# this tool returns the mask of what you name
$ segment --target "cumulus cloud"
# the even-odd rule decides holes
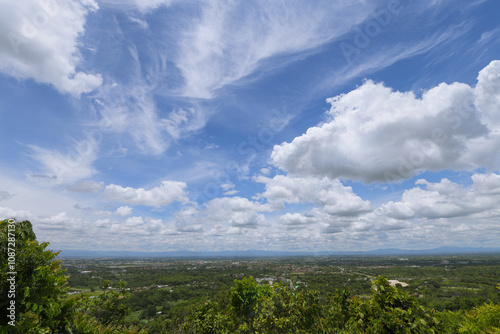
[[[130,187],[124,187],[112,184],[105,187],[103,195],[109,200],[114,202],[149,206],[157,208],[168,205],[173,201],[186,202],[188,201],[185,191],[187,186],[184,182],[170,181],[162,181],[160,186],[149,189],[139,188],[135,189]]]
[[[128,206],[120,206],[122,207],[117,208],[115,212],[115,215],[122,216],[127,216],[132,214],[132,208]]]
[[[224,197],[222,198],[215,198],[207,203],[205,212],[208,214],[209,218],[215,226],[216,229],[231,227],[251,228],[255,228],[260,224],[266,220],[263,215],[258,212],[269,210],[268,207],[259,203],[253,202],[245,198],[237,197]]]
[[[100,227],[107,227],[109,228],[108,232],[112,233],[116,236],[118,235],[123,238],[131,238],[138,235],[147,240],[155,234],[160,232],[163,228],[163,223],[161,219],[155,219],[150,217],[134,216],[135,217],[130,217],[123,221],[115,221],[109,222],[109,220],[101,221]],[[104,234],[104,231],[100,232]]]
[[[312,203],[322,208],[325,213],[338,216],[351,216],[372,210],[369,201],[363,200],[353,192],[352,188],[344,186],[338,179],[331,180],[327,178],[303,177],[295,177],[279,175],[271,179],[266,177],[260,176],[255,180],[266,185],[265,191],[258,196],[267,199],[273,208],[280,209],[284,208],[286,203]]]
[[[86,221],[75,218],[63,211],[50,215],[34,215],[29,212],[0,208],[0,216],[31,220],[43,240],[55,241],[54,230],[58,235],[58,245],[64,244],[73,247],[89,241],[96,232],[100,234],[101,250],[105,243],[117,248],[128,245],[140,235],[141,239],[136,241],[142,246],[160,250],[165,248],[164,238],[168,236],[168,247],[185,248],[188,244],[190,249],[258,249],[262,247],[269,249],[286,249],[315,250],[323,248],[327,250],[343,247],[364,247],[370,249],[391,245],[406,248],[411,244],[418,248],[436,246],[445,243],[467,243],[470,239],[487,235],[493,240],[497,237],[496,220],[500,213],[497,207],[500,200],[500,174],[472,174],[470,187],[445,179],[435,183],[419,179],[413,188],[406,191],[398,201],[387,202],[372,210],[351,215],[332,214],[327,212],[325,203],[331,203],[332,195],[327,191],[321,190],[326,201],[302,212],[286,212],[276,216],[273,211],[278,209],[278,205],[262,203],[239,197],[213,199],[202,207],[188,206],[177,212],[172,220],[165,223],[160,219],[143,216],[132,216],[114,220],[106,217],[92,221]],[[308,189],[302,194],[297,194],[294,187],[286,183],[298,184],[300,188],[313,181],[281,180],[267,179],[268,195],[280,203],[302,202],[302,196],[313,196],[316,202],[321,196],[308,193]],[[131,207],[123,206],[110,213],[132,213]],[[321,189],[333,191],[335,183],[327,187],[323,184]],[[288,191],[271,192],[278,189],[278,184]]]
[[[224,197],[213,199],[206,203],[203,208],[189,207],[177,212],[173,221],[174,230],[180,233],[202,233],[206,236],[216,237],[245,234],[255,236],[261,234],[267,223],[266,219],[262,212],[267,212],[271,210],[268,205],[263,204],[240,197]]]
[[[500,94],[500,61],[494,61],[481,71],[475,88],[459,83],[447,84],[443,83],[423,94],[421,98],[417,98],[413,92],[398,92],[369,80],[353,91],[326,100],[333,106],[327,113],[329,120],[321,125],[310,128],[306,133],[290,142],[275,146],[272,155],[272,163],[293,175],[345,178],[370,182],[391,182],[409,178],[424,170],[438,171],[443,169],[472,170],[479,167],[495,168],[498,163],[492,153],[500,146],[498,109]]]
[[[68,228],[70,224],[75,223],[75,219],[68,216],[65,211],[58,214],[44,218],[39,218],[35,219],[34,223],[37,229],[48,230],[64,230]]]
[[[485,68],[479,72],[478,81],[474,91],[476,103],[479,111],[479,114],[483,123],[488,124],[492,129],[499,130],[500,128],[500,61],[497,60],[492,62]]]
[[[145,223],[142,217],[138,216],[134,217],[131,217],[126,219],[124,222],[120,223],[121,226],[123,226],[131,228],[135,228],[141,226]]]
[[[93,1],[84,1],[72,0],[66,1],[44,0],[27,0],[25,1],[2,1],[0,5],[0,34],[6,38],[0,38],[0,71],[17,79],[32,79],[40,83],[51,84],[59,91],[76,95],[89,92],[102,84],[102,77],[98,74],[87,73],[77,70],[81,57],[78,50],[80,46],[80,39],[85,31],[85,22],[87,14],[98,9],[97,3]]]
[[[317,221],[313,216],[305,215],[298,213],[287,213],[284,215],[280,216],[279,220],[281,224],[287,227],[287,229],[300,229],[305,227],[305,226],[317,223]]]
[[[496,174],[474,174],[471,178],[473,182],[472,186],[467,188],[451,181],[446,178],[437,183],[431,183],[423,179],[417,180],[416,185],[423,186],[413,188],[405,191],[400,202],[388,202],[377,209],[378,213],[391,218],[402,220],[415,219],[445,219],[465,217],[480,218],[487,218],[498,217],[500,211],[497,204],[500,200],[500,175]]]
[[[29,211],[25,210],[16,210],[6,207],[0,207],[0,216],[2,220],[5,219],[15,219],[20,220],[31,219],[33,218],[33,214]]]

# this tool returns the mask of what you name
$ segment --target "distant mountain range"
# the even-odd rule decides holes
[[[62,250],[59,256],[68,258],[75,257],[138,258],[157,258],[161,257],[170,258],[197,258],[220,257],[232,258],[239,257],[280,257],[303,256],[391,256],[414,255],[442,255],[487,254],[500,253],[500,248],[462,247],[445,246],[442,247],[424,250],[408,250],[391,248],[389,249],[381,249],[369,251],[332,251],[310,252],[284,251],[262,251],[258,250],[240,251],[221,251],[217,252],[211,251],[206,252],[192,251],[147,252],[115,251],[100,251],[78,250]]]

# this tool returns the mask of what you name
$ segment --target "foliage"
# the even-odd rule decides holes
[[[500,305],[496,305],[492,303],[488,303],[468,311],[460,311],[456,312],[446,311],[440,316],[450,325],[446,329],[446,333],[468,333],[472,334],[481,333],[491,333],[500,334]],[[500,290],[500,284],[496,287]]]
[[[155,306],[153,305],[149,305],[146,309],[141,312],[141,319],[149,319],[155,317],[157,313],[157,310]]]
[[[132,311],[126,304],[126,300],[130,297],[130,293],[125,288],[125,282],[119,281],[115,290],[109,286],[109,282],[105,282],[102,286],[104,291],[99,297],[90,299],[89,297],[85,298],[85,309],[87,313],[94,317],[100,322],[105,325],[118,325],[123,324],[123,319]]]
[[[74,317],[72,325],[66,328],[66,333],[71,334],[145,334],[145,331],[141,331],[136,327],[132,327],[128,328],[123,326],[118,326],[110,324],[109,325],[105,325],[101,323],[94,318],[87,314],[79,313]]]
[[[46,249],[48,242],[38,243],[30,221],[15,222],[15,230],[8,230],[9,220],[2,220],[0,224],[0,293],[2,297],[0,303],[0,325],[7,326],[7,303],[11,302],[6,297],[9,290],[8,278],[16,277],[15,299],[17,316],[14,328],[10,328],[11,332],[17,331],[21,333],[48,333],[62,331],[67,325],[73,314],[75,299],[67,298],[67,279],[61,267],[61,261],[54,260],[58,253]],[[15,262],[15,275],[7,274],[11,271],[8,262],[9,246],[13,246],[15,244]],[[9,239],[9,232],[14,233],[15,237]]]
[[[426,307],[420,306],[416,299],[399,289],[390,285],[386,277],[380,276],[373,283],[373,295],[371,300],[367,302],[358,301],[353,309],[359,310],[356,314],[348,320],[349,325],[348,328],[354,329],[354,332],[365,333],[439,333],[442,329],[439,321],[434,312]]]
[[[122,333],[133,334],[145,333],[136,328],[124,328],[122,321],[128,310],[123,301],[123,297],[128,295],[123,289],[124,283],[118,285],[120,292],[113,290],[106,291],[100,298],[93,299],[68,296],[67,278],[61,266],[61,261],[55,259],[59,253],[46,249],[48,242],[38,243],[30,221],[13,222],[9,225],[15,225],[14,229],[8,227],[10,220],[2,220],[0,224],[0,293],[2,297],[0,301],[0,332],[5,333],[39,334],[46,333],[91,334],[98,333],[115,334]],[[16,311],[15,326],[8,325],[7,307],[11,300],[15,300]],[[15,278],[15,293],[11,294],[9,279]],[[15,261],[9,263],[9,257],[15,257]],[[3,298],[9,295],[13,298]],[[83,313],[86,309],[89,313]]]
[[[192,326],[192,331],[196,333],[204,333],[209,334],[226,333],[228,332],[228,328],[232,327],[232,322],[230,316],[227,314],[217,312],[217,306],[212,302],[206,302],[198,307],[193,316],[192,324],[189,324],[186,327],[189,331],[190,325]]]
[[[236,280],[231,295],[231,307],[224,312],[217,312],[210,302],[201,305],[187,322],[185,328],[188,333],[375,333],[442,333],[441,326],[433,311],[419,305],[416,300],[397,288],[391,286],[385,277],[380,277],[373,282],[373,297],[369,300],[363,300],[350,296],[349,290],[340,290],[328,299],[324,298],[316,291],[299,291],[287,286],[276,284],[272,286],[261,286],[251,278]]]
[[[258,301],[264,296],[269,296],[271,291],[270,286],[262,286],[256,283],[253,277],[246,277],[241,280],[235,280],[235,286],[231,288],[231,311],[236,315],[248,319],[252,318],[254,315],[254,308]]]
[[[320,306],[319,292],[313,291],[296,292],[286,286],[275,285],[270,294],[260,299],[257,309],[258,315],[254,321],[253,326],[256,332],[263,333],[318,333],[323,332],[322,315],[322,310]]]

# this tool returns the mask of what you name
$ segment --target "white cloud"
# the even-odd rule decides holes
[[[144,82],[141,78],[142,65],[137,61],[131,67],[129,72],[134,78],[131,83],[126,85],[116,84],[105,85],[96,92],[96,99],[93,107],[100,116],[94,125],[100,126],[104,132],[123,133],[132,138],[133,142],[143,153],[157,155],[164,153],[172,141],[178,140],[204,127],[206,123],[207,112],[198,104],[194,102],[190,108],[172,110],[163,118],[159,117],[159,111],[155,101],[154,96],[157,92],[155,87]]]
[[[500,175],[496,174],[474,174],[471,178],[473,182],[473,189],[477,194],[486,195],[500,195]]]
[[[76,192],[89,193],[97,193],[104,189],[104,182],[97,182],[89,180],[82,180],[68,187],[68,190]]]
[[[164,228],[163,223],[161,219],[156,219],[149,217],[135,216],[127,218],[125,221],[114,221],[110,224],[107,222],[103,224],[102,223],[103,227],[109,227],[108,233],[114,234],[116,239],[117,234],[124,239],[129,239],[129,243],[134,236],[141,236],[142,241],[138,241],[139,243],[150,240],[154,236],[158,233]],[[104,231],[100,232],[104,234]]]
[[[424,187],[424,189],[417,187],[405,191],[400,202],[391,202],[384,204],[377,210],[379,214],[399,220],[417,219],[446,219],[464,217],[479,218],[483,219],[497,217],[500,213],[498,206],[500,199],[500,175],[496,174],[475,174],[471,177],[474,184],[468,188],[462,186],[447,179],[443,179],[438,183],[431,183],[425,180],[419,180],[415,183]]]
[[[295,177],[280,175],[273,178],[259,177],[255,180],[266,185],[266,191],[258,196],[266,198],[273,208],[278,209],[284,208],[286,203],[312,203],[322,208],[325,213],[338,216],[351,216],[366,212],[371,210],[370,202],[363,200],[354,193],[351,187],[344,186],[338,179],[332,180],[326,178],[304,177]]]
[[[103,195],[109,200],[120,203],[142,205],[154,207],[160,207],[165,206],[174,201],[187,202],[188,200],[185,192],[186,184],[182,182],[172,181],[162,181],[160,186],[149,189],[139,188],[135,189],[130,187],[124,187],[112,184],[105,187]]]
[[[236,194],[240,191],[236,190],[228,190],[230,191],[226,191],[222,194],[226,196],[231,196]]]
[[[71,149],[65,153],[55,150],[50,150],[31,145],[30,146],[34,153],[33,158],[42,164],[41,168],[45,174],[36,174],[32,173],[28,176],[33,180],[49,184],[64,184],[76,182],[82,179],[91,177],[97,171],[91,166],[96,158],[97,143],[94,139],[90,137],[86,139],[75,143]]]
[[[233,183],[229,182],[227,183],[225,183],[221,185],[221,187],[224,191],[228,191],[235,187],[235,185]]]
[[[110,219],[97,219],[92,225],[93,227],[102,228],[109,228],[111,226],[111,222],[112,223]]]
[[[64,230],[70,227],[69,225],[75,223],[76,219],[69,218],[65,211],[60,213],[49,217],[43,218],[41,217],[35,218],[33,222],[36,229],[39,229],[47,231],[60,230]]]
[[[266,217],[260,212],[265,212],[270,211],[269,206],[254,202],[242,197],[224,197],[222,198],[216,198],[206,203],[203,209],[198,209],[194,207],[189,207],[177,213],[173,221],[175,231],[182,233],[203,233],[204,236],[216,237],[245,234],[247,238],[258,238],[266,228]]]
[[[144,225],[145,222],[144,222],[143,218],[139,216],[140,217],[132,217],[128,218],[122,223],[120,223],[120,226],[124,226],[130,228],[135,228]]]
[[[489,125],[493,129],[500,130],[500,61],[498,60],[492,62],[485,68],[479,72],[478,83],[474,91],[477,105],[481,119],[484,123]]]
[[[27,220],[32,219],[33,215],[32,213],[26,210],[16,210],[6,207],[0,207],[0,218],[1,220],[6,219],[16,219],[20,221],[23,220]]]
[[[196,131],[204,127],[206,123],[205,114],[198,108],[190,108],[187,110],[180,109],[171,112],[166,119],[162,119],[162,124],[173,139],[179,139],[183,134]]]
[[[484,49],[484,44],[490,43],[500,32],[500,27],[496,27],[495,29],[482,33],[480,38],[477,43],[478,48],[479,47],[483,47]]]
[[[102,77],[98,74],[93,74],[77,71],[81,58],[78,51],[80,44],[80,39],[84,32],[85,19],[89,12],[97,10],[97,3],[93,1],[83,1],[71,0],[65,1],[45,0],[39,1],[35,0],[13,1],[4,0],[0,2],[0,35],[7,37],[0,39],[0,71],[18,79],[33,79],[40,83],[51,84],[59,91],[76,95],[89,92],[102,84]]]
[[[92,215],[100,217],[109,216],[111,216],[113,213],[109,211],[105,210],[93,210],[92,213]],[[90,208],[89,208],[90,210],[92,209]],[[84,209],[86,209],[85,207]]]
[[[306,133],[290,142],[275,146],[272,155],[273,163],[289,173],[306,176],[325,176],[331,178],[341,177],[368,182],[390,182],[408,178],[424,170],[438,171],[445,169],[470,170],[483,166],[494,168],[499,163],[491,152],[497,151],[500,144],[498,111],[500,91],[500,61],[495,61],[481,71],[476,88],[472,88],[465,84],[442,84],[424,93],[420,99],[411,92],[403,93],[393,91],[383,85],[368,81],[354,91],[327,100],[333,106],[327,114],[329,119],[326,123],[309,129]]]
[[[160,219],[143,216],[136,216],[113,220],[108,218],[85,221],[62,210],[55,214],[36,215],[26,211],[13,210],[5,207],[0,208],[0,216],[32,220],[40,240],[55,242],[56,247],[74,249],[89,244],[98,249],[112,248],[128,250],[135,239],[135,250],[193,249],[200,250],[209,248],[214,250],[243,249],[275,249],[322,250],[343,249],[350,247],[372,249],[385,247],[426,248],[446,244],[469,244],[487,235],[489,246],[498,237],[496,220],[500,213],[497,205],[500,201],[500,174],[475,174],[471,176],[473,183],[469,186],[464,186],[446,179],[433,183],[423,180],[417,181],[415,187],[406,191],[399,201],[385,203],[374,210],[348,215],[331,214],[325,209],[328,203],[332,204],[339,191],[350,200],[364,204],[358,198],[350,199],[350,189],[342,189],[338,183],[328,179],[320,180],[291,178],[285,179],[266,179],[266,193],[274,203],[302,203],[302,198],[312,197],[306,201],[317,205],[302,212],[285,212],[280,215],[275,214],[276,207],[239,197],[213,199],[201,208],[189,206],[176,213],[173,219],[165,223]],[[131,213],[131,207],[122,207],[111,213]],[[309,192],[314,186],[318,190],[316,195]],[[307,187],[301,194],[295,189]],[[101,236],[98,240],[94,237],[96,232]],[[278,191],[280,186],[288,191]]]
[[[306,225],[313,224],[317,222],[315,218],[311,216],[306,216],[299,213],[285,213],[287,214],[281,216],[279,219],[280,219],[280,223],[290,228],[291,226],[291,228],[298,227],[296,226],[302,227]]]
[[[176,2],[176,0],[100,0],[101,6],[111,7],[116,9],[129,10],[138,10],[142,13],[145,14],[154,10],[161,6],[169,6]]]
[[[2,206],[9,208],[15,212],[30,212],[30,217],[45,217],[54,215],[54,213],[65,212],[69,215],[76,213],[82,213],[81,210],[76,209],[74,204],[79,201],[72,198],[70,193],[61,193],[60,188],[56,187],[52,188],[48,188],[27,180],[22,180],[16,179],[16,175],[10,174],[5,168],[0,176],[0,184],[8,190],[10,194],[15,195],[0,202]],[[84,204],[89,205],[85,201]],[[29,219],[26,215],[25,219]]]
[[[346,33],[352,26],[361,22],[371,13],[375,4],[369,4],[362,0],[349,2],[337,1],[317,1],[313,3],[301,1],[276,2],[272,1],[246,1],[238,2],[215,0],[204,3],[200,17],[191,19],[189,30],[183,33],[179,41],[180,50],[175,60],[185,80],[184,96],[207,98],[211,97],[217,89],[233,83],[257,70],[263,62],[275,56],[289,55],[300,52],[309,51]],[[282,66],[283,62],[265,63],[274,67]]]
[[[128,206],[120,206],[122,207],[117,208],[115,212],[115,215],[122,216],[127,216],[132,214],[132,208]]]
[[[96,95],[99,102],[94,106],[100,117],[98,121],[94,125],[100,126],[104,132],[119,133],[125,133],[142,152],[155,155],[162,154],[168,147],[170,143],[170,138],[166,136],[163,130],[152,94],[151,88],[144,84],[139,78],[131,85],[122,85],[116,84],[106,85],[97,91]],[[139,65],[135,64],[137,66],[131,66],[130,72],[135,73],[136,77],[141,75],[136,72]]]
[[[225,197],[221,198],[217,198],[210,201],[206,204],[205,214],[206,214],[216,230],[227,230],[228,227],[249,228],[255,228],[260,224],[262,224],[265,220],[264,216],[258,212],[270,210],[268,207],[259,203],[253,202],[245,198],[237,197]]]

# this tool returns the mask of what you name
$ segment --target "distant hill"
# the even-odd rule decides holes
[[[408,250],[391,248],[389,249],[381,249],[369,251],[326,251],[316,252],[270,251],[253,250],[245,251],[225,251],[215,252],[211,251],[207,252],[189,251],[150,252],[112,251],[67,250],[62,250],[59,256],[68,258],[75,257],[137,258],[156,258],[160,257],[179,258],[192,258],[225,257],[229,258],[240,257],[279,257],[302,256],[388,256],[411,255],[424,255],[487,254],[500,253],[500,248],[462,247],[444,246],[444,247],[422,250]]]

